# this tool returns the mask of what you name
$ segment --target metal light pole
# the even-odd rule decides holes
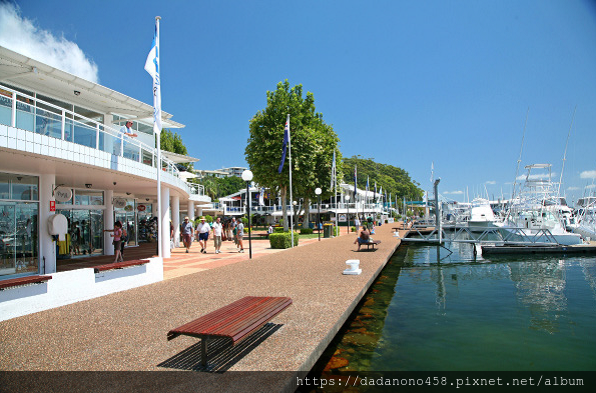
[[[439,177],[438,179],[436,179],[434,183],[435,203],[436,226],[438,233],[439,244],[443,243],[442,242],[441,216],[439,202],[438,190],[438,186],[441,180]]]
[[[349,235],[350,231],[350,224],[349,207],[350,195],[348,194],[346,194],[345,197],[347,208],[347,232]]]
[[[247,188],[247,194],[248,224],[248,228],[249,250],[249,259],[252,259],[251,233],[251,202],[250,187],[250,183],[253,178],[253,173],[249,170],[245,170],[242,174],[242,179],[246,182]]]
[[[321,188],[316,188],[315,191],[315,193],[318,197],[318,218],[317,222],[318,236],[318,241],[320,241],[320,233],[321,229],[320,224],[320,218],[321,202],[321,198],[320,196],[322,192]]]

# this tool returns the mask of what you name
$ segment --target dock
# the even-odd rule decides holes
[[[104,383],[108,389],[120,380],[123,391],[143,391],[150,382],[150,391],[199,391],[203,392],[242,391],[295,392],[297,378],[306,376],[358,304],[396,250],[407,231],[400,231],[400,237],[395,237],[391,225],[376,226],[375,239],[383,242],[376,250],[356,252],[355,232],[248,259],[248,253],[240,254],[244,259],[212,268],[168,279],[157,283],[0,322],[0,371],[152,371],[147,373],[35,373],[34,378],[24,378],[22,373],[2,373],[2,385],[8,391],[18,391],[28,382],[29,391],[42,390],[71,391],[74,383],[95,388]],[[292,299],[293,305],[276,317],[257,341],[238,348],[230,347],[214,366],[220,371],[200,368],[200,341],[191,337],[181,337],[174,341],[167,341],[167,331],[237,300],[245,296],[286,296]],[[343,275],[347,260],[360,260],[361,275]],[[201,267],[201,259],[209,256],[196,256],[196,264]]]
[[[483,255],[512,254],[596,254],[596,242],[592,241],[590,243],[566,246],[562,245],[543,245],[539,246],[519,245],[485,245],[481,246]]]

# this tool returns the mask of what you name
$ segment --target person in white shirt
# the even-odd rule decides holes
[[[206,224],[206,220],[204,216],[200,218],[200,223],[197,227],[197,231],[199,234],[199,243],[201,246],[201,253],[207,253],[206,248],[207,250],[207,243],[209,235],[211,228],[207,222]]]
[[[222,229],[221,218],[217,217],[216,221],[214,222],[212,227],[214,239],[214,243],[215,251],[216,254],[221,253],[220,248],[221,248],[222,236]]]
[[[126,147],[127,141],[130,138],[139,136],[132,130],[133,121],[128,120],[125,124],[125,125],[120,128],[120,133],[122,134],[124,150],[126,151]],[[118,147],[116,150],[119,152],[120,148]],[[116,141],[119,145],[120,141],[120,140]],[[134,155],[133,153],[133,159],[135,159]],[[120,154],[118,153],[114,153],[118,155]]]

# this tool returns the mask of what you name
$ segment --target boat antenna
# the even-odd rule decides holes
[[[560,176],[560,179],[557,192],[557,197],[561,196],[560,195],[560,189],[562,184],[563,174],[565,166],[568,143],[574,120],[576,112],[577,107],[576,105],[572,118],[572,122],[571,122],[567,137],[564,153],[562,168]]]
[[[522,136],[522,140],[521,144],[519,157],[517,161],[517,165],[516,170],[513,187],[512,197],[511,199],[513,200],[515,196],[516,186],[519,169],[519,168],[521,161],[523,149],[526,130],[528,117],[529,113],[529,107],[528,107],[526,115],[525,123]]]

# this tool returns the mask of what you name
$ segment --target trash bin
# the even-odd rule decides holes
[[[324,226],[323,224],[324,232],[324,238],[328,238],[332,237],[333,227],[333,225],[329,224],[325,224]]]

